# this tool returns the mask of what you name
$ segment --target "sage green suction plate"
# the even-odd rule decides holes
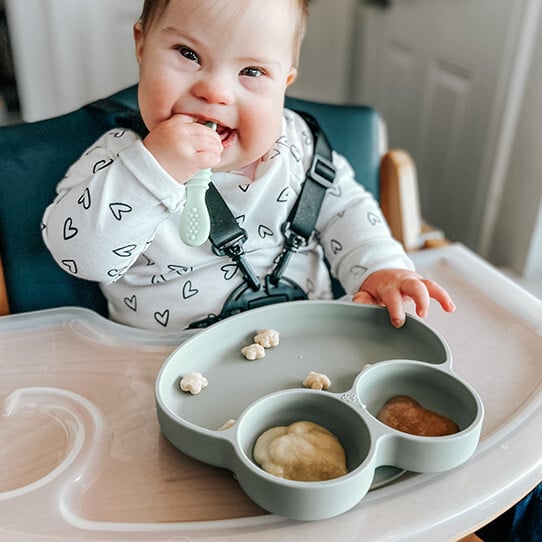
[[[483,407],[477,392],[452,372],[450,348],[439,334],[417,318],[409,316],[401,330],[391,327],[386,309],[340,301],[296,301],[251,310],[214,325],[185,342],[168,357],[157,378],[155,391],[158,417],[162,432],[179,450],[197,459],[232,471],[249,497],[270,512],[301,520],[314,520],[338,515],[357,504],[373,484],[380,485],[396,477],[404,469],[419,472],[437,472],[453,468],[470,458],[478,443],[483,419]],[[283,479],[265,472],[254,462],[253,449],[257,437],[270,427],[290,424],[301,419],[321,424],[337,436],[346,452],[348,473],[342,477],[320,482],[302,482]],[[376,419],[376,414],[389,397],[408,394],[425,407],[451,418],[459,425],[460,432],[445,437],[422,437],[394,430]],[[241,354],[242,347],[252,343],[254,335],[262,329],[274,329],[280,332],[280,345],[266,350],[266,357],[250,362]],[[180,379],[189,372],[200,372],[207,380],[209,385],[196,395],[180,391]],[[304,389],[302,383],[309,371],[324,373],[332,380],[328,391]],[[228,430],[217,430],[229,419],[237,420]]]

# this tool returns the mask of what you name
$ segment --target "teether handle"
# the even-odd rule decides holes
[[[205,196],[212,174],[210,169],[199,170],[185,185],[186,193],[186,203],[181,215],[180,224],[180,236],[182,241],[189,246],[201,246],[208,238],[210,230],[210,220],[205,200]],[[216,130],[216,124],[209,121],[204,124],[214,130]]]
[[[210,220],[205,201],[205,196],[211,177],[211,170],[208,169],[197,172],[186,184],[186,201],[185,206],[181,215],[180,230],[181,241],[190,246],[200,246],[207,240],[210,230]]]

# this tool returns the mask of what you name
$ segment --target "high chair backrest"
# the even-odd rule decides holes
[[[44,210],[55,197],[55,187],[65,174],[69,166],[101,135],[114,126],[125,125],[126,117],[137,111],[137,88],[131,87],[110,97],[105,108],[102,100],[65,115],[37,122],[4,127],[0,127],[0,256],[3,266],[11,313],[16,313],[62,306],[77,306],[90,308],[103,315],[107,315],[106,303],[97,284],[75,278],[61,269],[50,255],[44,244],[41,234],[41,220]],[[358,180],[378,198],[378,179],[382,145],[382,128],[378,113],[366,107],[330,105],[287,98],[286,106],[312,113],[318,120],[334,149],[347,157],[354,167]]]

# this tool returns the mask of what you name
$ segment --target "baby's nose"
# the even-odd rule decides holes
[[[227,78],[216,75],[208,75],[201,78],[193,85],[193,91],[195,96],[208,102],[209,103],[227,105],[233,103],[233,93],[231,89],[231,85],[228,84]]]

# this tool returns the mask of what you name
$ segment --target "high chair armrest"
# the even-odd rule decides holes
[[[394,237],[403,244],[404,248],[408,251],[439,246],[447,242],[442,232],[433,228],[422,221],[420,209],[417,175],[415,165],[410,155],[405,150],[390,150],[382,158],[380,170],[380,200],[382,210]]]

